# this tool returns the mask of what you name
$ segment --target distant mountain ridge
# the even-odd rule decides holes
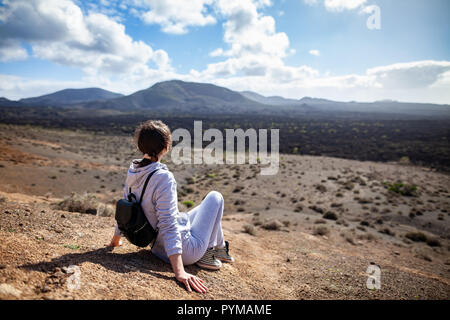
[[[44,106],[60,107],[65,106],[76,108],[77,112],[89,116],[94,109],[107,114],[109,109],[112,113],[145,112],[149,111],[167,114],[175,114],[208,115],[237,114],[307,116],[315,115],[333,117],[348,114],[381,114],[399,117],[408,116],[419,118],[450,119],[450,106],[424,103],[407,103],[385,100],[368,103],[358,102],[341,102],[318,98],[305,97],[301,99],[289,99],[279,96],[267,97],[251,91],[238,92],[222,87],[207,83],[187,82],[179,80],[172,80],[157,83],[150,87],[126,96],[98,88],[74,89],[67,89],[41,96],[13,101],[0,97],[0,106],[14,107],[25,106],[39,107]]]
[[[162,112],[185,112],[199,114],[211,114],[216,113],[220,114],[232,112],[235,113],[246,113],[256,111],[261,111],[270,112],[270,107],[249,99],[239,93],[226,88],[206,83],[202,83],[186,82],[178,80],[172,80],[154,84],[151,87],[120,98],[101,102],[102,103],[94,102],[83,104],[87,108],[95,108],[121,110],[148,110]]]
[[[4,97],[0,97],[0,106],[7,106],[16,107],[23,106],[23,104],[17,101],[10,100]]]
[[[281,97],[266,97],[250,91],[243,91],[242,94],[250,99],[266,105],[287,106],[293,106],[302,107],[309,106],[311,110],[318,112],[341,112],[374,113],[397,114],[407,114],[417,116],[427,116],[432,115],[436,117],[444,116],[446,118],[450,118],[450,105],[442,105],[427,103],[408,103],[391,100],[384,100],[372,102],[358,102],[354,101],[348,102],[341,102],[318,98],[305,97],[298,100],[292,99],[288,99]]]
[[[66,89],[49,94],[44,95],[36,97],[27,98],[17,101],[25,105],[42,105],[55,106],[68,105],[88,102],[102,100],[106,100],[118,98],[124,95],[112,92],[99,88],[86,88],[82,89]]]
[[[241,94],[249,99],[256,101],[263,104],[270,105],[287,105],[298,104],[299,100],[291,99],[287,99],[283,97],[279,96],[276,96],[266,97],[260,94],[254,92],[248,91],[244,91],[239,93],[241,93]]]

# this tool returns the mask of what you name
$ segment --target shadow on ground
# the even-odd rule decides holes
[[[109,248],[101,248],[86,252],[65,254],[49,261],[45,261],[31,264],[25,264],[18,267],[28,270],[49,273],[53,272],[59,268],[63,268],[72,265],[79,265],[85,262],[88,262],[100,265],[107,269],[117,273],[140,272],[159,278],[167,280],[174,280],[174,276],[168,276],[160,273],[172,272],[171,266],[158,258],[148,250],[142,249],[136,252],[122,253],[115,253]],[[185,267],[186,271],[192,274],[197,275],[200,270],[197,266],[192,265]]]

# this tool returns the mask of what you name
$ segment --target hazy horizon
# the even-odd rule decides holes
[[[450,103],[434,103],[426,102],[408,101],[404,101],[388,99],[383,99],[370,101],[366,101],[346,100],[348,101],[340,100],[334,100],[322,97],[315,97],[305,96],[294,98],[290,98],[278,95],[269,96],[261,94],[261,93],[249,90],[238,91],[232,90],[239,93],[250,92],[255,93],[267,98],[278,97],[285,99],[300,100],[309,98],[312,99],[324,100],[328,100],[336,102],[349,103],[355,102],[356,103],[366,103],[387,102],[406,103],[429,104],[446,105],[450,105]],[[73,90],[96,89],[100,89],[108,91],[126,96],[130,95],[139,91],[145,90],[150,88],[157,83],[156,83],[149,87],[143,88],[129,94],[124,94],[120,92],[107,90],[107,89],[99,87],[91,87],[69,88],[65,88],[60,90],[48,92],[42,94],[38,96],[29,96],[21,98],[16,100],[10,99],[6,97],[0,97],[1,98],[6,98],[12,101],[19,101],[23,99],[34,98],[42,96],[50,95],[61,91],[68,90]],[[183,81],[178,79],[169,79],[162,82],[177,81]],[[209,84],[205,82],[204,84]]]

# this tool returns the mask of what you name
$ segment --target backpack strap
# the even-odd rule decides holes
[[[148,175],[145,181],[141,194],[139,201],[139,204],[141,204],[146,188],[151,177],[157,170],[158,172],[158,169],[155,170]]]

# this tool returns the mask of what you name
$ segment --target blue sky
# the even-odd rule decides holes
[[[354,100],[367,101],[387,99],[442,103],[450,103],[450,1],[446,0],[227,0],[111,0],[91,1],[69,0],[0,0],[0,96],[15,99],[43,94],[69,87],[99,87],[127,94],[146,88],[157,82],[176,78],[188,81],[210,82],[237,90],[252,90],[265,95],[280,95],[292,98],[311,96],[346,101]],[[375,17],[375,21],[380,21],[379,28],[368,29],[367,20]]]

